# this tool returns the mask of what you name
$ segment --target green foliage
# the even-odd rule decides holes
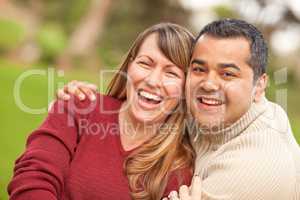
[[[67,37],[63,29],[63,28],[58,25],[49,24],[44,26],[43,26],[38,33],[37,38],[38,44],[40,47],[42,51],[44,56],[51,59],[57,56],[63,51],[66,46],[67,42]]]
[[[66,31],[69,32],[73,30],[80,21],[82,16],[85,14],[90,4],[90,0],[65,0],[63,1],[64,7],[64,19]]]
[[[118,67],[121,62],[122,58],[126,56],[123,55],[123,52],[114,50],[112,49],[105,49],[100,47],[98,50],[99,58],[100,56],[101,60],[103,66],[101,67],[108,68],[114,68]]]
[[[1,19],[0,20],[0,50],[9,50],[13,49],[19,45],[25,38],[25,31],[23,26],[16,22],[11,20]]]
[[[101,55],[102,60],[104,56],[104,61],[106,66],[117,63],[115,60],[111,61],[112,57],[107,57],[107,51],[113,52],[112,54],[114,55],[113,59],[119,60],[128,50],[138,34],[150,26],[162,22],[172,22],[187,26],[188,19],[190,15],[190,13],[182,7],[178,0],[171,1],[165,0],[154,0],[150,1],[146,0],[132,0],[128,1],[118,0],[114,0],[112,3],[111,9],[109,13],[108,20],[102,36],[99,42],[99,54],[106,54],[103,56]]]
[[[237,12],[232,8],[225,5],[218,5],[220,6],[215,6],[213,9],[213,10],[218,17],[219,18],[239,18],[239,16]]]

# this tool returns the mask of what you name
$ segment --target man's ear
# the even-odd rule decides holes
[[[259,77],[255,84],[254,98],[254,102],[259,102],[265,95],[265,90],[267,86],[268,82],[268,77],[266,73],[265,73]]]

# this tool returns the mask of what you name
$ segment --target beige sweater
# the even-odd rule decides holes
[[[258,103],[253,104],[247,113],[241,119],[231,126],[216,133],[210,134],[201,133],[198,138],[193,140],[197,154],[195,174],[199,175],[202,180],[202,200],[219,200],[223,199],[236,200],[300,200],[300,150],[291,130],[288,118],[284,110],[279,106],[265,99]]]

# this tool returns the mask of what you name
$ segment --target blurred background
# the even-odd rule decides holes
[[[300,5],[299,0],[213,0],[114,0],[53,0],[49,1],[29,0],[0,0],[0,90],[1,94],[0,103],[0,200],[8,199],[6,192],[7,185],[12,175],[14,161],[24,149],[27,135],[40,124],[47,113],[47,106],[54,96],[55,90],[72,79],[82,80],[92,82],[98,85],[101,91],[105,91],[105,86],[110,79],[109,75],[100,78],[100,71],[115,69],[118,65],[138,34],[146,28],[156,23],[169,21],[188,27],[195,35],[206,24],[216,19],[229,17],[243,19],[256,25],[263,33],[269,44],[270,54],[268,70],[270,81],[267,94],[269,98],[283,106],[288,113],[297,142],[300,142],[300,111],[299,107],[300,59]]]

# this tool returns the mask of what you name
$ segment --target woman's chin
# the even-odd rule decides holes
[[[135,110],[131,110],[131,113],[133,117],[137,123],[148,124],[156,124],[164,121],[166,117],[160,112],[162,111],[147,111],[139,110],[133,109]]]

